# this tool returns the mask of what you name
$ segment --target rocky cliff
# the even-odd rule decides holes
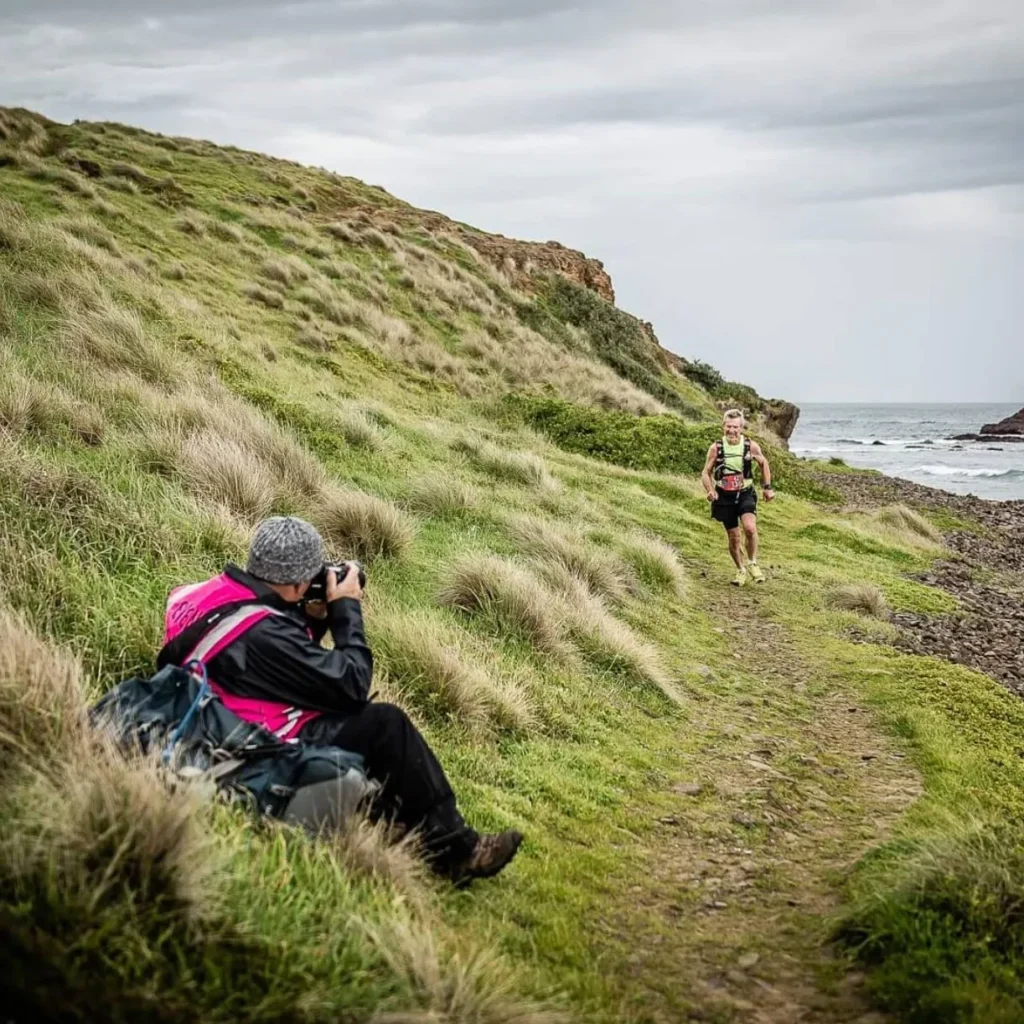
[[[983,435],[1024,435],[1024,407],[1015,414],[997,423],[983,425],[980,432]]]

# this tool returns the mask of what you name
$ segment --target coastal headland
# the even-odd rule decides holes
[[[1018,1021],[1024,1016],[1024,763],[1022,502],[985,503],[822,462],[803,462],[786,449],[799,410],[722,375],[682,338],[658,339],[651,324],[617,307],[609,270],[561,243],[512,241],[417,208],[355,178],[246,151],[111,123],[59,123],[27,111],[0,108],[0,783],[0,997],[14,1019],[492,1024],[736,1022],[747,1024]],[[365,613],[378,697],[405,707],[438,752],[473,823],[526,834],[518,859],[500,878],[459,891],[429,878],[410,845],[367,823],[314,839],[111,751],[87,725],[86,707],[119,680],[153,673],[168,591],[243,560],[253,525],[272,513],[300,514],[318,525],[336,558],[361,558],[369,577]],[[726,407],[741,406],[772,465],[777,498],[760,509],[765,585],[738,588],[698,477]]]

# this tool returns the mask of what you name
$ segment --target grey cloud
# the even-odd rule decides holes
[[[1017,0],[895,0],[880,6],[853,0],[686,0],[339,0],[106,0],[0,0],[0,102],[24,103],[57,117],[123,120],[175,134],[201,136],[324,165],[378,182],[405,199],[510,235],[562,239],[605,259],[624,305],[656,320],[662,338],[681,351],[709,356],[731,375],[779,392],[829,397],[839,386],[873,387],[871,366],[893,336],[904,337],[922,374],[905,384],[929,398],[928,338],[940,352],[956,349],[973,295],[984,312],[986,361],[971,369],[977,390],[985,374],[1005,383],[1024,309],[1019,282],[1024,240],[1024,15]],[[969,288],[961,269],[968,248],[974,253]],[[820,337],[832,338],[823,358]]]

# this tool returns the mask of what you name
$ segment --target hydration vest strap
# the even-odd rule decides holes
[[[726,454],[725,449],[726,441],[723,437],[717,443],[717,450],[714,474],[715,480],[720,480],[726,472]],[[742,459],[742,474],[745,479],[753,479],[753,474],[751,450],[751,442],[749,438],[744,436]]]

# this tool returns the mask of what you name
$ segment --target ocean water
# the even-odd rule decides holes
[[[1024,402],[1024,395],[1020,404],[913,404],[897,405],[811,404],[801,407],[801,415],[789,445],[793,453],[804,457],[826,459],[838,457],[851,466],[876,469],[888,475],[956,493],[1001,500],[1024,499],[1024,443],[960,442],[950,440],[953,435],[979,431],[983,424],[996,422],[1016,412]]]

